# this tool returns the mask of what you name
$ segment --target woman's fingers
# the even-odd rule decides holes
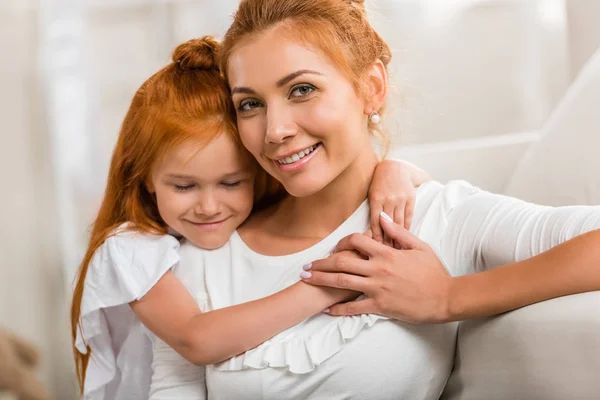
[[[309,284],[317,286],[323,286],[351,290],[364,293],[368,292],[371,287],[369,278],[343,273],[337,273],[314,271],[303,271],[300,275],[303,281]]]
[[[424,249],[427,245],[403,227],[400,226],[390,221],[389,219],[382,215],[381,220],[381,224],[385,234],[393,239],[397,248],[406,250],[417,249]]]
[[[337,304],[330,307],[328,314],[336,316],[350,316],[364,314],[377,313],[377,308],[374,300],[370,298],[360,300]]]
[[[362,254],[368,257],[372,257],[380,253],[383,246],[382,244],[362,234],[354,233],[344,238],[337,244],[335,252],[340,252],[346,250],[357,251]]]
[[[363,276],[369,276],[373,269],[369,264],[368,261],[360,258],[355,254],[351,254],[348,252],[343,252],[341,253],[337,253],[325,259],[317,260],[310,264],[303,267],[303,271],[337,272],[345,273]]]

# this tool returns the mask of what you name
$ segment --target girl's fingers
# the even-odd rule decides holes
[[[355,315],[377,313],[376,303],[370,298],[360,300],[337,304],[330,307],[328,314],[336,316],[351,316]]]

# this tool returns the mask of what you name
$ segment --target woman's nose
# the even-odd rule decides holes
[[[294,137],[297,133],[297,126],[283,110],[281,111],[271,111],[268,116],[267,129],[265,139],[265,143],[270,144],[278,144],[282,143],[288,139]]]

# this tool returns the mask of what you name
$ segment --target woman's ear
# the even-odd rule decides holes
[[[387,71],[385,65],[378,59],[367,72],[365,84],[366,94],[365,110],[364,111],[366,115],[370,115],[374,111],[379,111],[384,106],[387,95],[388,86],[387,77]]]

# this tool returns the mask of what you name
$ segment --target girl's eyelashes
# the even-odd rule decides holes
[[[289,98],[297,99],[305,97],[313,93],[316,89],[316,87],[312,85],[305,83],[304,83],[293,86],[290,91]]]
[[[175,191],[180,192],[186,192],[191,190],[196,187],[194,186],[196,185],[190,184],[188,185],[174,185]]]
[[[242,181],[240,180],[236,181],[228,182],[224,182],[220,183],[226,188],[235,188],[241,185]]]

